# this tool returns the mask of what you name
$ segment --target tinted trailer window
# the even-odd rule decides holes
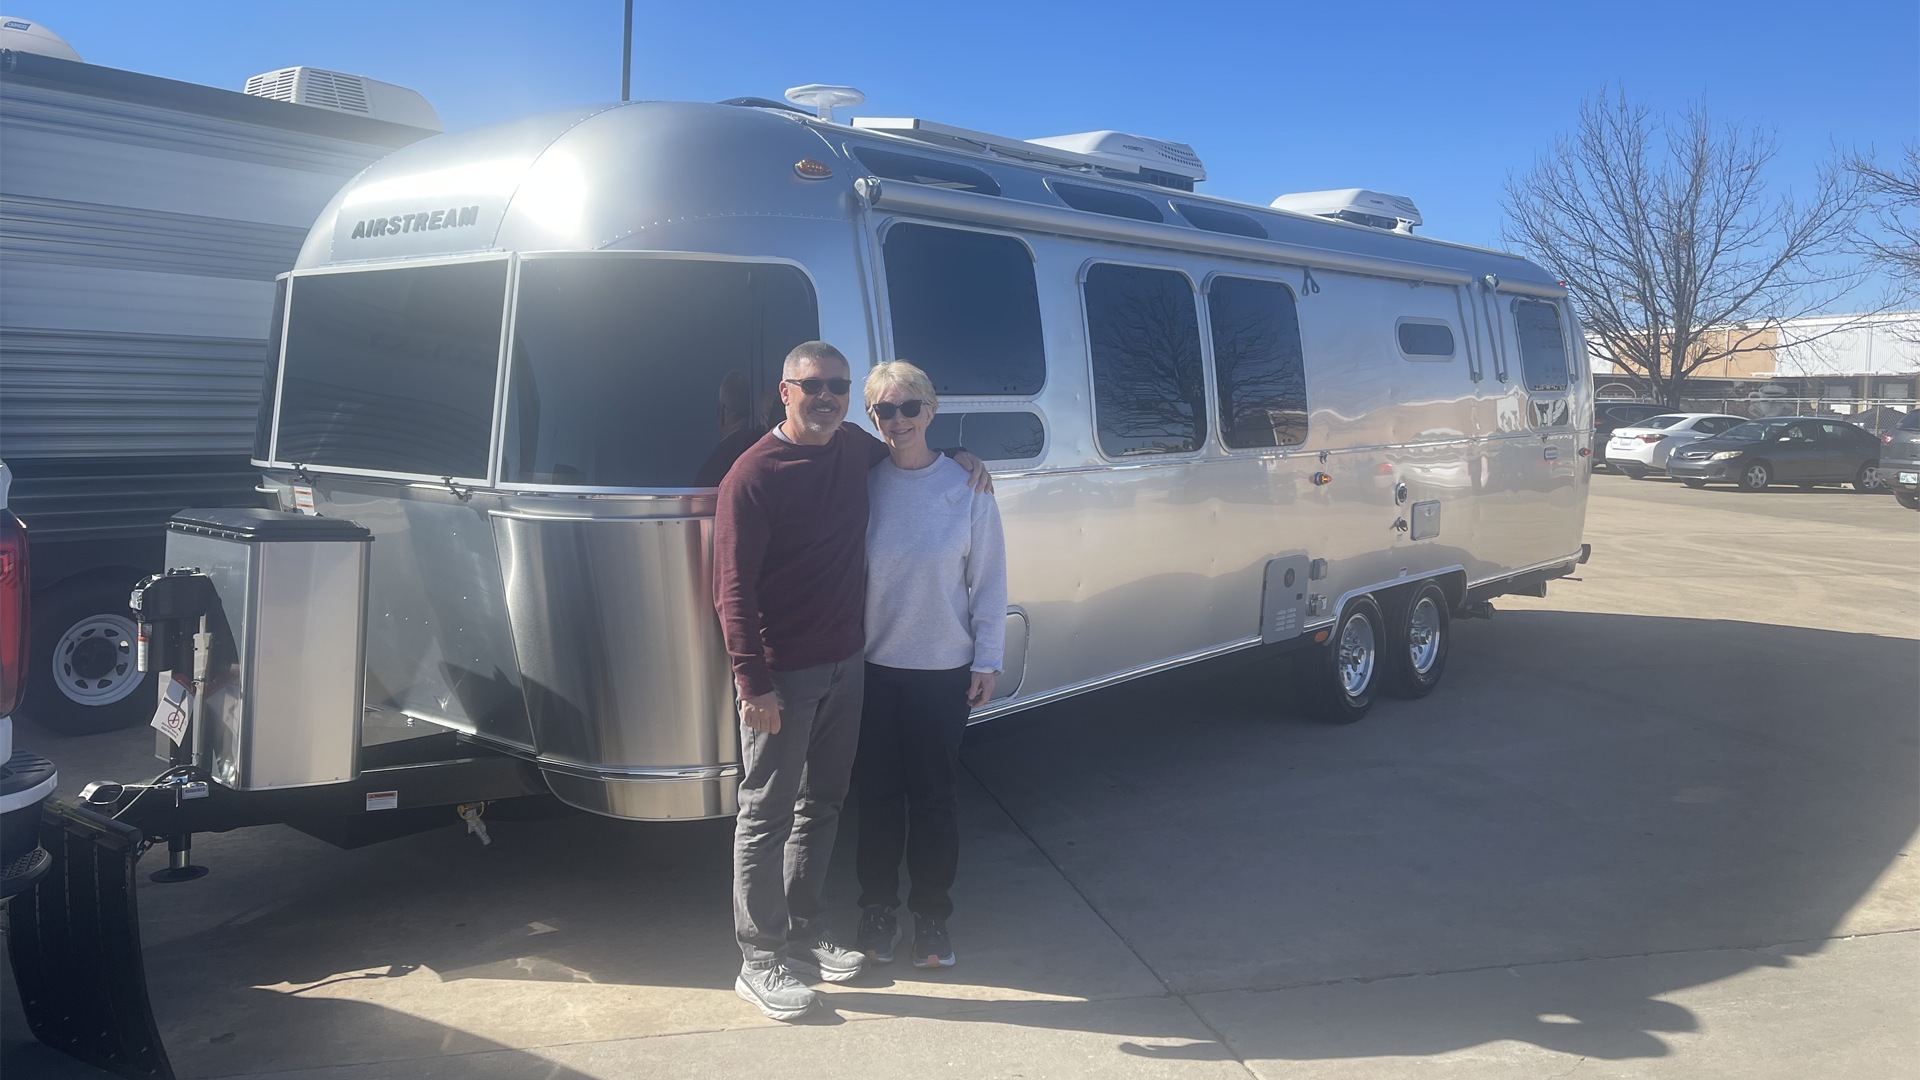
[[[688,488],[717,477],[765,429],[765,409],[777,386],[784,357],[795,345],[819,337],[817,309],[812,285],[799,269],[780,264],[588,255],[524,260],[521,266],[509,384],[504,482],[616,488]],[[722,390],[739,399],[741,381],[754,408],[742,427],[721,424]]]
[[[300,276],[292,280],[276,458],[281,462],[474,479],[486,477],[507,276],[505,260]]]

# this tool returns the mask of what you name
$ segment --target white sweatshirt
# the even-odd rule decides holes
[[[943,670],[966,666],[976,672],[998,672],[1002,666],[1007,601],[1004,539],[995,498],[971,490],[969,472],[943,454],[925,469],[907,471],[886,460],[869,470],[870,517],[867,536],[866,659],[882,666],[922,670]]]

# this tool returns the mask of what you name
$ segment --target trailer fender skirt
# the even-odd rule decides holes
[[[43,807],[41,842],[53,861],[49,871],[33,889],[9,900],[8,949],[29,1028],[42,1043],[96,1067],[126,1078],[172,1080],[173,1074],[153,1016],[144,972],[135,889],[135,867],[145,844],[141,831],[92,811],[50,798]]]

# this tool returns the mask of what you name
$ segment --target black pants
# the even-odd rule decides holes
[[[899,867],[904,853],[912,884],[907,906],[919,917],[946,919],[952,912],[950,892],[957,871],[958,839],[956,784],[959,748],[970,710],[966,698],[971,676],[968,667],[946,670],[907,670],[868,663],[858,751],[854,772],[860,816],[856,866],[861,889],[860,905],[899,906]]]

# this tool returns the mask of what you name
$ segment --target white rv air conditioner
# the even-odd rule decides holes
[[[1409,233],[1423,222],[1416,205],[1409,199],[1366,189],[1354,188],[1287,194],[1278,197],[1270,204],[1273,208],[1308,215],[1338,219],[1394,232]]]
[[[18,52],[42,55],[75,62],[83,62],[80,56],[64,39],[41,24],[15,17],[0,16],[0,48]]]
[[[442,131],[443,127],[436,113],[423,96],[414,90],[357,75],[303,66],[297,66],[263,73],[247,79],[243,92],[247,95],[353,114],[427,130]]]

